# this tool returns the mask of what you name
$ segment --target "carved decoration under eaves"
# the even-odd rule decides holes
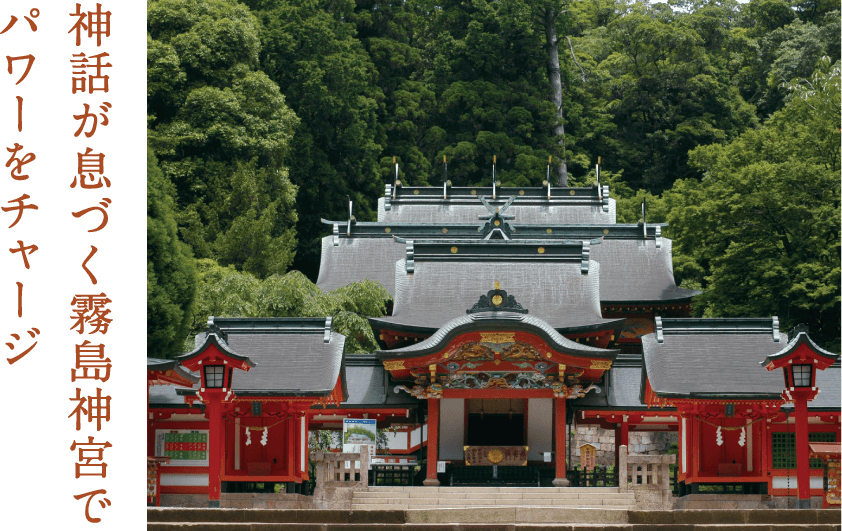
[[[511,312],[527,314],[529,309],[524,309],[515,299],[514,295],[508,295],[506,291],[501,289],[492,289],[485,295],[480,296],[479,300],[470,309],[466,310],[466,314],[471,314],[483,312]]]
[[[554,376],[531,372],[519,373],[491,372],[489,373],[459,373],[442,377],[442,388],[447,389],[516,389],[520,390],[535,389],[551,389],[555,397],[572,399],[581,398],[591,391],[601,392],[600,388],[594,384],[584,387],[578,384],[568,386],[557,380]]]
[[[541,354],[534,346],[527,343],[515,343],[504,348],[501,353],[502,360],[507,361],[542,360]]]
[[[494,359],[494,351],[487,346],[477,342],[473,342],[471,343],[466,343],[459,348],[454,355],[447,358],[451,361],[489,361]]]
[[[416,385],[411,388],[401,385],[395,387],[394,392],[404,391],[417,398],[422,399],[440,399],[442,395],[442,385],[438,384],[433,384],[429,386]]]
[[[539,373],[527,372],[519,373],[491,372],[489,373],[458,373],[442,377],[442,385],[446,389],[550,389],[556,377]]]

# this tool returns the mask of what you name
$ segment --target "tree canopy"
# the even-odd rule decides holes
[[[694,305],[700,316],[779,316],[786,327],[799,321],[812,326],[823,346],[839,352],[839,119],[840,5],[826,0],[673,0],[658,4],[628,0],[403,0],[150,0],[148,4],[148,99],[149,143],[172,190],[178,235],[201,261],[201,274],[266,286],[294,286],[309,304],[283,311],[235,295],[227,304],[254,305],[268,315],[314,315],[315,309],[366,316],[374,308],[352,309],[358,298],[371,302],[372,291],[320,296],[303,280],[318,274],[320,238],[327,233],[319,218],[345,219],[350,198],[357,220],[376,220],[376,200],[394,177],[393,156],[401,167],[401,181],[413,185],[440,184],[444,156],[453,185],[489,185],[492,159],[497,156],[497,179],[510,186],[541,185],[548,171],[575,186],[593,183],[596,157],[602,157],[602,178],[618,202],[618,222],[634,222],[640,219],[640,202],[646,199],[649,221],[670,221],[676,275],[685,285],[705,290]],[[189,297],[176,298],[181,311],[192,315]],[[200,291],[200,323],[208,296]]]
[[[173,200],[173,187],[160,171],[151,149],[147,151],[147,351],[150,357],[169,357],[180,354],[184,339],[189,331],[195,306],[197,276],[190,248],[178,239]]]

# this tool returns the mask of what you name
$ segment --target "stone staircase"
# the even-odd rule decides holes
[[[206,509],[151,508],[147,510],[147,531],[368,531],[372,530],[413,531],[698,531],[840,531],[840,510],[715,510],[637,511],[562,507],[531,507],[515,506],[488,508],[475,506],[471,508],[437,508],[387,511],[379,510],[341,511],[337,510]]]
[[[626,510],[635,509],[635,498],[632,492],[620,493],[618,488],[578,488],[498,487],[371,487],[366,491],[354,492],[351,502],[351,510],[400,510],[444,508],[459,509],[485,507],[556,507]]]

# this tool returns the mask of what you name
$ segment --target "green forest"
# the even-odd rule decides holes
[[[149,357],[172,357],[184,351],[188,338],[203,328],[208,316],[336,316],[335,328],[349,337],[349,353],[377,349],[365,317],[385,315],[388,292],[368,280],[326,294],[316,287],[321,238],[329,232],[319,219],[345,219],[350,196],[358,220],[376,220],[376,200],[394,177],[393,156],[400,165],[402,181],[411,185],[440,184],[443,157],[447,157],[449,178],[455,186],[490,185],[493,156],[502,186],[541,186],[551,156],[554,184],[587,187],[595,181],[594,165],[601,157],[601,177],[618,203],[618,223],[637,223],[645,198],[648,222],[669,222],[665,235],[673,239],[675,279],[682,286],[705,291],[694,299],[694,315],[709,317],[779,316],[782,332],[803,322],[819,345],[840,352],[840,6],[837,0],[674,1],[653,4],[618,0],[405,0],[148,0],[147,65],[148,188],[147,333]]]

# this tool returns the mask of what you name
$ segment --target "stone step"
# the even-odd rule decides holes
[[[262,523],[149,523],[146,531],[367,531],[372,530],[395,531],[488,531],[489,524],[455,524],[443,523],[421,524],[412,523],[398,524],[382,524],[376,523],[366,524]],[[838,531],[839,526],[827,524],[810,524],[794,526],[785,524],[689,524],[667,525],[627,524],[578,524],[545,522],[537,525],[533,523],[509,523],[497,524],[492,527],[496,531],[676,531],[716,531],[720,530],[733,531],[791,531],[795,528],[799,531]]]
[[[358,530],[382,528],[403,529],[402,524],[412,524],[413,529],[437,529],[427,524],[451,524],[468,523],[480,526],[487,524],[566,524],[569,531],[574,523],[576,529],[586,529],[597,524],[606,526],[623,524],[625,531],[687,530],[744,529],[772,531],[778,529],[820,531],[839,530],[840,514],[839,509],[809,510],[709,510],[647,511],[627,510],[621,507],[586,508],[559,506],[526,506],[447,508],[442,507],[408,508],[387,504],[380,506],[363,504],[366,510],[272,510],[148,508],[147,513],[148,531],[159,531],[217,529],[221,531],[238,531],[298,529],[328,530],[337,529]],[[469,529],[467,524],[450,527]],[[496,526],[500,531],[506,527]]]
[[[424,492],[439,492],[447,494],[471,492],[481,492],[498,493],[519,492],[524,493],[528,492],[541,493],[547,493],[551,492],[560,493],[620,493],[619,488],[615,487],[466,487],[443,487],[409,486],[404,487],[398,486],[376,486],[374,487],[369,487],[369,491],[380,492],[400,492],[407,491],[411,492],[415,491]]]
[[[508,500],[490,499],[452,500],[429,498],[411,499],[399,498],[370,498],[368,499],[352,500],[352,509],[364,509],[372,507],[384,509],[436,507],[449,507],[453,508],[464,507],[502,507],[515,506],[528,507],[551,506],[559,507],[614,508],[621,507],[625,508],[634,507],[634,500],[619,502],[614,501],[606,503],[601,500]]]
[[[420,491],[391,491],[387,492],[377,491],[358,491],[353,494],[354,499],[371,498],[401,498],[414,499],[425,498],[458,499],[484,499],[488,498],[501,499],[516,499],[520,500],[537,499],[593,499],[634,500],[634,493],[591,493],[543,492],[539,491],[533,492],[518,492],[490,493],[481,491],[449,493],[419,490]]]

